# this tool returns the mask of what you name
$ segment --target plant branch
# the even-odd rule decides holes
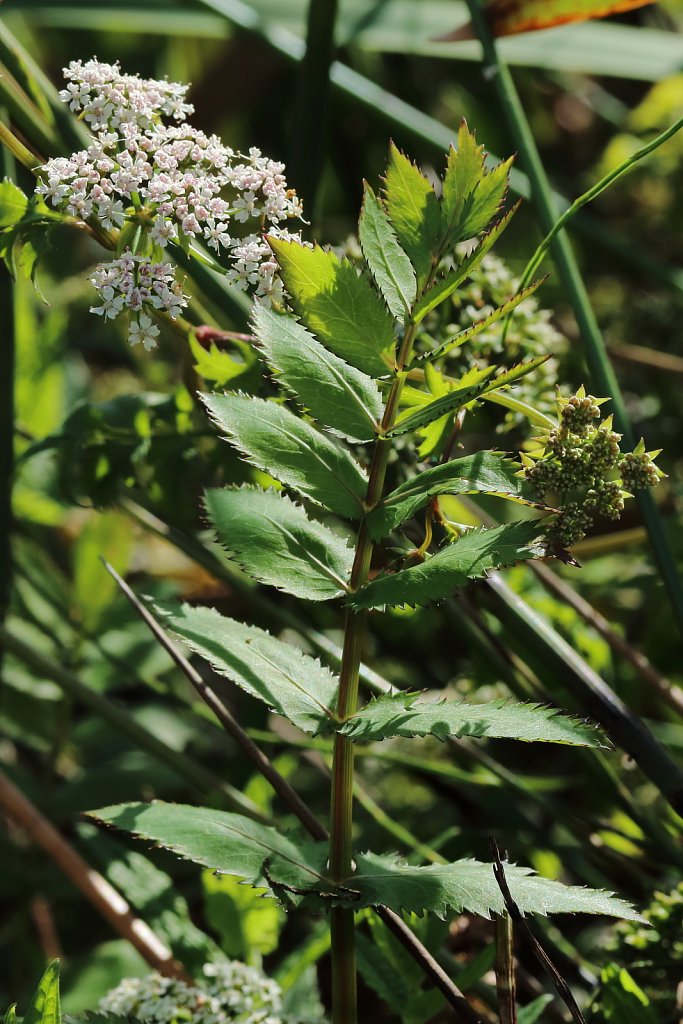
[[[127,902],[109,882],[89,865],[40,812],[14,785],[4,773],[0,770],[0,805],[9,817],[25,831],[32,841],[39,845],[87,899],[112,926],[116,932],[131,943],[150,966],[166,977],[176,978],[193,985],[193,980],[169,950],[144,921],[135,916]]]

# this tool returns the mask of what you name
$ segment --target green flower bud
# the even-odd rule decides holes
[[[625,454],[618,466],[622,481],[622,485],[625,490],[632,491],[656,486],[659,482],[660,476],[652,458],[647,452],[635,453]]]
[[[551,540],[563,547],[568,547],[582,539],[592,525],[593,519],[576,502],[572,502],[567,505],[551,528],[549,535]]]
[[[603,481],[587,491],[584,505],[585,509],[610,519],[617,520],[624,508],[624,500],[620,486],[616,481]]]
[[[583,435],[594,425],[594,421],[600,418],[600,409],[595,399],[591,396],[584,396],[576,395],[568,400],[561,413],[562,428],[571,433]]]

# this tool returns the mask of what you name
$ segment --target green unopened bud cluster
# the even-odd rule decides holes
[[[541,500],[560,510],[549,534],[549,540],[563,547],[568,547],[582,539],[593,524],[595,517],[618,520],[624,508],[624,501],[637,490],[655,486],[664,475],[655,465],[654,459],[659,452],[646,452],[642,439],[632,453],[621,454],[619,443],[622,437],[612,429],[612,417],[602,420],[600,407],[606,400],[587,395],[583,386],[573,397],[557,399],[559,424],[537,440],[540,445],[538,449],[522,456],[525,476]]]
[[[127,978],[100,1000],[100,1010],[122,1018],[127,1016],[149,1024],[270,1024],[285,1024],[281,1015],[282,1003],[281,990],[275,981],[267,977],[259,970],[236,960],[203,965],[203,977],[193,987],[180,980],[167,978],[155,972],[143,978]]]

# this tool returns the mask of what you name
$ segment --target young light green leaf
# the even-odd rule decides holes
[[[498,210],[506,194],[511,160],[506,161],[487,172],[485,168],[485,154],[483,146],[477,146],[474,134],[470,132],[464,120],[459,128],[457,149],[451,146],[443,184],[442,227],[445,249],[450,249],[459,242],[477,235],[488,225]]]
[[[307,864],[306,847],[319,844],[298,843],[284,835],[281,830],[261,824],[238,814],[158,801],[150,803],[134,803],[114,805],[86,813],[89,818],[150,841],[186,859],[215,871],[242,878],[251,885],[270,891],[270,886],[264,872],[264,864],[272,855],[277,855],[278,861],[307,872],[307,878],[316,878],[316,871]]]
[[[556,709],[538,704],[516,704],[501,700],[478,705],[461,702],[433,701],[420,701],[417,694],[399,693],[380,697],[371,701],[344,722],[336,726],[336,730],[358,742],[369,743],[393,737],[406,737],[432,735],[442,739],[452,736],[482,738],[506,738],[529,742],[543,742],[560,743],[586,747],[608,746],[603,737],[595,728],[571,717],[559,714]]]
[[[378,541],[414,515],[434,497],[444,494],[484,493],[523,499],[530,497],[525,481],[517,475],[519,464],[512,461],[501,452],[482,452],[445,463],[425,470],[405,482],[384,498],[381,504],[368,515],[366,523],[372,539]]]
[[[306,732],[315,733],[327,720],[332,718],[337,696],[337,679],[319,661],[262,629],[222,616],[212,608],[156,602],[155,609],[163,615],[173,632],[195,653],[206,659],[214,670],[222,675]]]
[[[394,363],[395,340],[393,320],[383,302],[366,277],[359,274],[352,264],[317,246],[309,248],[292,241],[268,238],[280,268],[280,274],[295,311],[302,321],[325,346],[340,357],[371,376],[380,377],[388,374]]]
[[[213,489],[206,492],[205,501],[208,514],[219,539],[237,563],[254,579],[300,598],[310,600],[331,600],[345,593],[353,561],[353,552],[342,539],[322,524],[309,518],[301,507],[276,491],[246,486],[238,488]]]
[[[278,374],[279,382],[296,396],[304,407],[321,423],[353,441],[368,441],[372,439],[383,412],[382,396],[374,380],[331,352],[322,345],[293,317],[276,313],[257,303],[252,314],[254,330],[267,361]]]
[[[385,201],[388,214],[400,244],[408,255],[417,273],[418,282],[421,286],[430,275],[436,257],[440,236],[440,207],[433,188],[419,169],[391,142],[385,181]]]
[[[355,519],[361,516],[367,489],[367,476],[350,454],[339,443],[284,407],[273,402],[238,393],[206,394],[201,396],[214,422],[249,462],[312,501],[346,518]]]
[[[48,966],[32,996],[31,1001],[23,1020],[25,1024],[61,1024],[60,989],[59,985],[60,969],[59,960],[53,960]]]
[[[364,198],[359,221],[359,239],[365,260],[392,314],[401,321],[405,321],[415,300],[417,287],[415,272],[409,258],[398,242],[383,205],[366,182],[364,186]]]
[[[28,209],[28,198],[18,186],[8,179],[4,179],[0,184],[0,228],[12,227],[20,222]]]
[[[448,865],[410,866],[391,857],[369,853],[356,855],[357,870],[345,884],[360,895],[354,907],[384,905],[396,911],[421,913],[425,909],[442,918],[448,911],[473,913],[484,917],[505,912],[505,904],[494,875],[492,865],[471,860],[462,860]],[[643,920],[630,904],[603,891],[573,886],[536,876],[530,868],[505,864],[505,873],[512,897],[522,913],[546,915],[554,913],[589,913],[633,920]]]
[[[380,607],[386,605],[422,605],[444,599],[469,580],[483,577],[491,570],[511,565],[521,560],[538,557],[544,552],[540,542],[543,527],[537,522],[526,521],[506,524],[491,529],[473,530],[419,564],[390,575],[380,575],[348,598],[349,605],[356,610]]]
[[[479,379],[460,387],[456,387],[440,397],[398,421],[395,427],[385,435],[389,438],[397,437],[422,428],[449,413],[453,412],[475,399],[486,389],[487,381],[495,372],[497,368],[493,365],[478,373]]]
[[[417,364],[421,362],[435,360],[445,355],[454,349],[459,347],[484,330],[505,316],[519,305],[534,292],[542,284],[545,279],[541,279],[522,291],[517,293],[487,316],[476,322],[470,327],[450,337],[438,347],[420,355],[414,362]]]
[[[421,297],[416,304],[412,315],[413,321],[417,324],[431,311],[453,293],[478,265],[508,225],[519,207],[519,201],[482,238],[479,244],[452,270],[448,272],[434,283]]]

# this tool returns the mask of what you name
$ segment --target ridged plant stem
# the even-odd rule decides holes
[[[329,869],[333,881],[344,882],[353,871],[352,844],[354,749],[353,741],[337,733],[334,744],[332,769],[330,847]],[[331,910],[331,932],[333,1013],[332,1024],[357,1024],[355,943],[353,910],[338,907]],[[406,330],[397,360],[396,372],[384,410],[380,434],[375,443],[369,475],[365,511],[370,511],[382,498],[391,442],[382,435],[394,426],[405,378],[404,367],[411,355],[416,328],[411,324]],[[356,711],[362,650],[367,618],[367,612],[355,613],[349,610],[346,617],[337,708],[338,718],[347,718]],[[367,582],[374,547],[363,519],[359,530],[350,582],[351,591],[357,590]]]
[[[13,570],[11,540],[13,528],[12,495],[14,466],[15,366],[15,306],[13,285],[10,273],[4,262],[0,262],[0,309],[2,313],[2,328],[0,332],[0,626],[4,623],[11,599]],[[10,154],[0,146],[0,179],[13,173],[14,162]],[[2,674],[4,648],[0,643],[0,679]]]
[[[499,96],[504,120],[508,123],[529,178],[531,193],[543,231],[547,233],[553,229],[558,218],[551,188],[528,121],[507,65],[500,59],[480,0],[467,0],[473,26],[482,46],[485,68],[492,79]],[[617,379],[611,364],[570,242],[565,232],[559,232],[552,241],[551,252],[564,288],[573,309],[583,343],[586,361],[593,384],[598,393],[610,397],[617,427],[623,435],[626,448],[633,448],[636,440]],[[656,561],[679,627],[683,632],[683,584],[677,570],[677,563],[656,504],[648,489],[637,492],[637,498]]]

